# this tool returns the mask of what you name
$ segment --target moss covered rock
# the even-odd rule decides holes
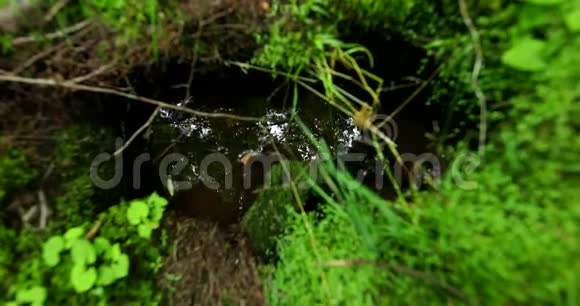
[[[271,180],[260,192],[256,200],[245,216],[243,221],[254,249],[259,254],[267,258],[273,256],[276,248],[276,241],[284,232],[295,213],[304,203],[308,192],[306,177],[307,173],[304,164],[300,162],[290,162],[283,165],[277,165],[273,167],[270,176]],[[290,184],[289,177],[293,180]]]

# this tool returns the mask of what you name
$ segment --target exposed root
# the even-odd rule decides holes
[[[487,103],[486,98],[479,84],[479,77],[483,64],[483,52],[479,34],[470,16],[465,0],[458,0],[461,14],[464,22],[469,31],[472,38],[472,43],[474,48],[475,58],[471,80],[471,84],[480,105],[480,121],[479,144],[479,148],[478,148],[480,157],[483,157],[485,153],[485,148],[487,133]]]

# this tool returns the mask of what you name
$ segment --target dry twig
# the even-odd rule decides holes
[[[47,224],[48,218],[51,212],[47,201],[46,196],[43,190],[39,190],[38,192],[38,196],[39,218],[39,227],[40,231],[45,229]]]
[[[98,220],[88,232],[86,233],[85,238],[86,240],[90,240],[94,238],[100,229],[102,225],[102,220]]]
[[[14,69],[12,70],[11,74],[17,75],[41,59],[62,48],[62,44],[57,44],[57,45],[47,48],[31,57],[23,63]]]
[[[62,81],[62,82],[52,79],[32,78],[10,75],[0,75],[0,81],[27,84],[41,86],[59,87],[74,90],[115,95],[137,101],[154,105],[161,107],[178,111],[202,117],[215,118],[223,118],[241,121],[259,122],[263,120],[263,118],[251,117],[218,112],[212,113],[199,111],[171,104],[161,101],[149,98],[127,93],[112,89],[75,83],[71,81]]]
[[[161,108],[161,107],[158,106],[151,115],[145,123],[135,132],[133,134],[124,145],[115,152],[114,152],[113,156],[116,156],[122,153],[132,142],[133,140],[147,128],[151,125],[154,120],[159,112]]]
[[[59,0],[58,2],[54,4],[48,12],[44,19],[45,22],[47,23],[51,21],[58,13],[59,11],[67,5],[70,0]]]
[[[66,28],[44,35],[43,38],[45,40],[52,40],[61,38],[81,30],[88,26],[92,23],[92,20],[88,19]],[[13,40],[13,45],[16,46],[24,44],[31,43],[37,41],[36,37],[32,35],[28,36],[18,37]]]
[[[105,72],[114,66],[114,63],[111,63],[104,65],[89,73],[85,75],[81,76],[75,78],[70,80],[69,82],[76,83],[81,83],[94,77]]]

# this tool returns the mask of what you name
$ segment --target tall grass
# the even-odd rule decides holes
[[[512,110],[493,113],[505,119],[486,149],[488,159],[473,173],[461,173],[464,154],[471,152],[462,145],[455,149],[451,173],[444,178],[437,193],[414,193],[412,203],[385,201],[335,166],[329,149],[321,140],[315,139],[302,123],[303,130],[318,147],[327,162],[322,164],[323,181],[310,178],[311,188],[320,196],[325,217],[321,219],[303,211],[296,212],[286,234],[278,240],[278,261],[267,284],[269,301],[273,305],[580,305],[580,199],[575,188],[580,182],[577,168],[580,139],[574,131],[578,126],[578,90],[573,80],[580,78],[579,36],[562,29],[562,22],[553,22],[545,43],[553,48],[545,55],[550,64],[546,70],[529,75],[530,86],[512,86],[513,72],[497,75],[497,89],[509,84]],[[300,70],[308,75],[308,80],[295,77],[297,83],[315,92],[312,79],[323,84],[322,98],[354,118],[363,103],[374,106],[375,100],[359,101],[334,84],[342,76],[332,69],[336,60],[355,71],[349,80],[367,89],[371,98],[374,87],[364,83],[369,79],[380,82],[351,62],[349,50],[364,50],[332,39],[322,39],[321,48]],[[527,31],[530,26],[529,16],[534,4],[525,4],[515,31]]]

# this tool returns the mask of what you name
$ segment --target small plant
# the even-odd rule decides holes
[[[16,306],[23,305],[40,306],[44,305],[45,301],[47,297],[47,291],[45,287],[39,286],[32,286],[32,287],[21,289],[17,291],[14,301],[8,302],[5,306]]]
[[[35,177],[36,173],[29,165],[24,154],[20,151],[16,150],[11,150],[5,154],[0,155],[0,173],[2,174],[0,177],[0,204],[6,196],[6,195],[17,190],[18,189],[23,187],[32,181]]]
[[[0,301],[9,305],[42,305],[46,303],[59,304],[64,302],[97,304],[112,301],[132,301],[138,296],[151,301],[157,301],[160,295],[154,288],[154,280],[147,277],[158,272],[162,262],[161,247],[151,241],[152,231],[158,227],[168,201],[154,194],[147,198],[130,202],[121,202],[95,217],[99,220],[90,226],[86,216],[82,225],[66,229],[63,234],[53,233],[43,242],[37,233],[29,232],[17,233],[0,225],[0,243],[4,246],[0,252],[0,276],[5,279],[0,285],[6,292],[6,296],[1,296]],[[21,256],[21,262],[14,268],[16,257]],[[60,225],[52,230],[59,231]]]
[[[143,238],[149,239],[153,230],[158,228],[163,215],[164,210],[168,203],[167,200],[156,194],[154,194],[143,200],[131,201],[127,210],[127,219],[130,225],[136,227],[139,236]]]
[[[55,267],[60,263],[68,266],[72,266],[70,273],[70,283],[77,293],[83,293],[97,286],[107,286],[118,280],[127,276],[129,272],[129,259],[128,255],[122,252],[119,243],[111,244],[108,239],[101,237],[97,237],[92,242],[85,238],[85,230],[81,227],[76,227],[69,230],[62,236],[52,236],[43,246],[43,255],[44,263],[49,267]],[[61,258],[65,259],[62,263]]]

